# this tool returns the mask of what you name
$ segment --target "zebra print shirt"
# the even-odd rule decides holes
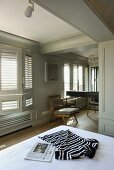
[[[55,151],[55,159],[64,160],[68,160],[77,159],[81,157],[86,157],[93,158],[95,154],[96,150],[98,146],[98,141],[95,139],[86,139],[79,136],[73,133],[69,130],[63,130],[56,132],[49,135],[46,135],[42,137],[38,137],[41,138],[43,140],[53,144],[53,145],[57,147],[57,149],[59,150]]]

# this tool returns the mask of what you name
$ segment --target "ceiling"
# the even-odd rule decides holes
[[[28,0],[0,0],[0,30],[7,32],[24,37],[30,39],[37,41],[41,43],[45,43],[62,38],[69,36],[81,34],[81,32],[77,29],[70,25],[65,22],[52,14],[46,10],[39,6],[35,3],[34,11],[31,18],[29,18],[25,17],[24,13],[26,8],[29,4]]]
[[[112,0],[84,0],[87,4],[94,12],[103,22],[109,29],[114,35],[114,1]]]
[[[0,30],[20,36],[26,38],[40,42],[42,49],[42,53],[54,53],[71,52],[87,57],[91,55],[97,55],[98,52],[97,49],[98,42],[106,41],[109,40],[114,39],[114,35],[112,33],[100,19],[96,15],[88,6],[83,0],[34,0],[35,8],[31,18],[25,17],[24,12],[26,8],[29,4],[28,0],[0,0]]]

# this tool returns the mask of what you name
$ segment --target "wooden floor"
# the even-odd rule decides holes
[[[4,145],[3,149],[10,146],[20,142],[34,136],[43,132],[50,129],[58,126],[63,124],[64,123],[60,120],[55,120],[51,123],[49,123],[38,126],[33,127],[29,127],[25,129],[18,131],[8,135],[6,135],[0,138],[0,146],[3,145]],[[76,124],[75,119],[72,118],[68,120],[67,124],[68,126],[72,126],[78,128],[98,133],[98,113],[94,111],[89,111],[89,116],[87,116],[87,112],[86,110],[82,110],[81,112],[77,114],[78,124]],[[1,146],[0,151],[2,148]]]

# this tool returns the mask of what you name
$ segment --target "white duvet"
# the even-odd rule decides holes
[[[42,162],[27,160],[24,159],[26,155],[34,144],[37,142],[41,142],[42,140],[38,138],[38,135],[34,137],[20,143],[19,143],[1,151],[0,152],[0,170],[114,170],[114,138],[90,132],[67,126],[59,126],[57,127],[52,129],[41,134],[41,135],[48,134],[62,130],[70,129],[72,132],[82,137],[87,138],[93,138],[98,140],[99,141],[99,145],[95,155],[93,159],[85,158],[73,160],[56,160],[53,155],[53,157],[52,162],[48,163],[49,162]]]

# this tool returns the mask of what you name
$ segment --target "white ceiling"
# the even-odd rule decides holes
[[[64,51],[69,52],[73,52],[83,56],[87,57],[91,55],[97,55],[98,51],[97,50],[97,42],[100,42],[104,40],[110,40],[114,37],[106,27],[99,19],[89,8],[84,2],[83,0],[34,0],[35,8],[31,18],[25,17],[24,13],[26,8],[29,4],[28,0],[0,0],[0,30],[20,36],[26,38],[40,42],[42,46],[48,48],[48,51],[52,50],[54,53],[53,49],[59,46],[60,52]],[[64,48],[70,46],[69,50]],[[91,38],[90,37],[94,37],[94,40]]]
[[[57,39],[63,38],[67,36],[71,36],[81,34],[81,32],[77,29],[73,27],[57,17],[52,14],[39,6],[36,4],[35,3],[35,8],[31,18],[29,18],[25,17],[24,12],[26,8],[29,4],[28,0],[0,0],[0,30],[10,33],[20,36],[37,41],[42,43],[46,43],[55,40],[59,40]]]
[[[85,0],[32,0],[46,9],[47,9],[54,14],[67,22],[71,24],[76,28],[78,28],[95,40],[98,42],[106,41],[114,39],[114,34],[106,27],[102,21],[88,6],[85,2]],[[110,10],[112,10],[112,8],[108,8],[108,10],[105,6],[105,9],[102,3],[101,4],[101,8],[104,8],[110,15]],[[114,9],[114,3],[110,0],[110,6],[113,6]],[[98,2],[100,0],[89,0],[94,2],[96,1]],[[112,19],[113,17],[113,12],[112,14]],[[107,2],[107,0],[102,0],[105,1]],[[113,18],[111,21],[113,22]]]

